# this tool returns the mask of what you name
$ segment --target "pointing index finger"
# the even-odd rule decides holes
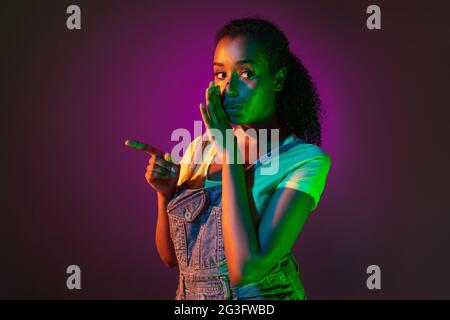
[[[125,145],[133,148],[141,150],[151,155],[155,155],[159,157],[164,157],[164,153],[158,149],[147,144],[134,140],[126,140],[125,143]]]

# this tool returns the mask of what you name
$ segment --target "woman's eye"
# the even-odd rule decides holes
[[[217,72],[215,75],[218,79],[223,80],[227,77],[226,76],[224,72]]]
[[[242,72],[241,75],[244,75],[244,78],[249,79],[250,79],[255,75],[250,71],[246,70]]]

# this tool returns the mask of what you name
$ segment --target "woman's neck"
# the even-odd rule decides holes
[[[244,132],[249,129],[254,129],[256,136],[258,142],[260,138],[260,134],[259,129],[267,129],[267,134],[268,144],[270,144],[271,130],[278,130],[279,134],[279,144],[281,145],[285,140],[292,132],[290,128],[280,121],[277,117],[274,117],[269,120],[262,123],[249,124],[241,125],[236,125],[235,130],[242,129]]]
[[[242,154],[245,149],[245,163],[252,162],[250,158],[250,148],[256,148],[257,152],[258,158],[267,152],[272,150],[278,146],[283,144],[286,139],[292,132],[289,128],[276,118],[274,118],[264,123],[240,125],[238,125],[234,128],[240,149]],[[278,143],[272,140],[271,130],[278,130]],[[260,139],[266,140],[267,150],[260,150],[260,145],[266,141],[260,141]],[[267,129],[267,133],[262,137],[259,129]],[[245,134],[248,129],[254,129],[249,131],[249,133]],[[256,139],[254,138],[256,133]]]

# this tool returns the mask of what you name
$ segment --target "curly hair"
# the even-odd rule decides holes
[[[239,36],[246,36],[259,42],[268,61],[270,73],[273,75],[284,66],[286,69],[286,78],[282,88],[276,95],[276,112],[280,120],[284,123],[299,137],[305,139],[307,143],[321,145],[321,102],[315,85],[308,71],[302,63],[300,59],[291,52],[289,46],[289,41],[279,28],[271,22],[267,20],[254,17],[247,17],[240,19],[233,19],[228,22],[217,32],[215,40],[216,44],[224,37],[228,36],[233,38]]]

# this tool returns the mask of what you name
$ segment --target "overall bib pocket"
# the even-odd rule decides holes
[[[171,237],[174,244],[176,254],[179,263],[186,267],[189,266],[195,269],[203,269],[216,267],[225,262],[222,236],[221,213],[220,207],[210,205],[208,197],[208,192],[204,189],[186,189],[175,196],[169,203],[167,209],[169,220]]]

